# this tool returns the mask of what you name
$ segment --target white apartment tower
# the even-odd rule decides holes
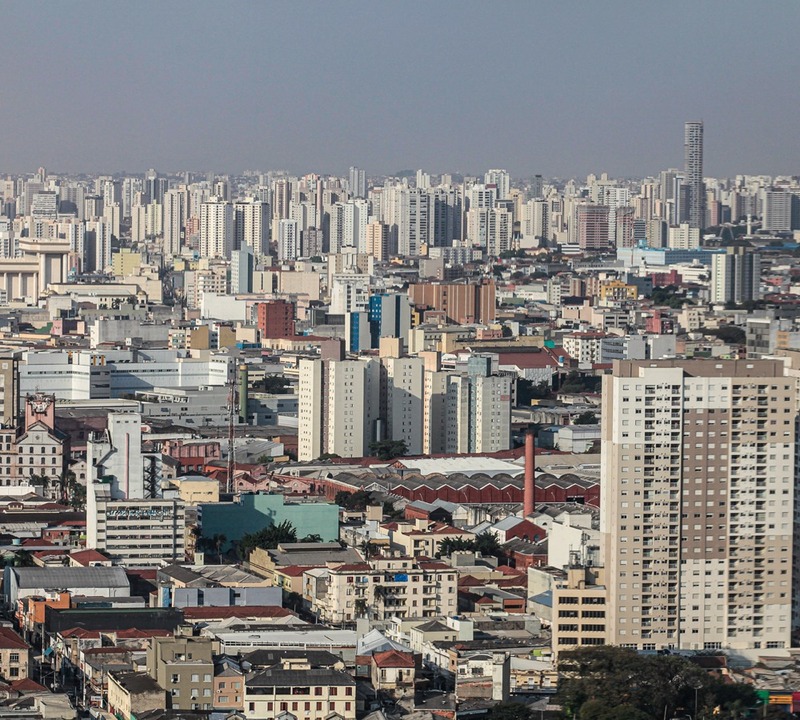
[[[170,258],[180,254],[184,236],[185,222],[188,212],[188,191],[179,189],[171,189],[165,192],[163,200],[163,221],[162,225],[163,235],[163,251],[166,258]]]
[[[232,204],[214,197],[200,205],[200,253],[203,258],[218,258],[229,259],[233,246],[233,233],[234,229]]]
[[[257,259],[269,253],[270,229],[270,209],[268,203],[253,198],[243,202],[235,202],[234,207],[234,249],[250,248]]]
[[[760,299],[761,295],[760,288],[761,266],[760,254],[745,246],[729,246],[724,253],[716,253],[712,256],[711,279],[710,287],[712,303],[722,303],[733,302],[737,304]]]
[[[375,429],[380,401],[380,366],[377,360],[353,360],[305,359],[300,361],[300,374],[298,408],[299,435],[298,460],[314,460],[324,453],[336,454],[341,457],[362,457],[368,455],[370,443],[375,439]]]
[[[608,642],[641,650],[668,648],[765,650],[789,647],[792,625],[795,488],[796,387],[793,378],[785,377],[783,362],[768,360],[700,360],[614,361],[612,374],[603,377],[601,492],[601,531],[608,598]]]
[[[423,358],[415,357],[404,357],[402,358],[384,358],[382,362],[386,378],[386,403],[387,439],[405,442],[409,455],[418,455],[423,453],[423,425],[420,421],[424,413],[424,386],[425,364]]]

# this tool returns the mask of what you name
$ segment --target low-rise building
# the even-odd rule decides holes
[[[181,562],[185,560],[185,541],[186,529],[185,506],[181,500],[156,498],[144,499],[112,499],[110,483],[93,483],[87,491],[91,494],[87,516],[87,548],[99,550],[119,564],[131,567],[159,566],[164,562]]]
[[[244,714],[248,719],[257,720],[268,718],[288,717],[289,713],[296,718],[306,718],[310,720],[330,720],[335,717],[344,720],[356,720],[356,682],[347,672],[326,668],[313,668],[306,660],[286,658],[281,664],[257,674],[246,681]]]
[[[172,637],[157,637],[152,640],[147,656],[148,673],[163,688],[167,691],[169,707],[175,709],[208,710],[212,708],[214,693],[214,682],[213,643],[210,638],[179,635]]]
[[[0,677],[9,682],[29,677],[30,671],[30,646],[22,638],[9,628],[0,626]]]
[[[390,649],[382,652],[376,652],[371,656],[370,673],[373,688],[377,691],[387,693],[396,697],[402,697],[408,695],[413,695],[415,686],[416,668],[415,658],[411,653],[399,651],[394,649]]]
[[[609,638],[606,621],[607,589],[604,584],[604,568],[577,566],[568,567],[566,578],[553,584],[552,650],[555,655],[562,651],[588,646],[608,644]]]
[[[323,621],[332,623],[351,622],[358,617],[368,615],[381,620],[395,616],[429,618],[454,614],[457,610],[457,571],[444,563],[433,561],[416,561],[412,557],[399,558],[381,558],[359,563],[337,565],[304,572],[304,600],[312,611]]]
[[[110,671],[108,675],[108,688],[107,711],[121,720],[134,720],[149,711],[164,709],[166,700],[164,689],[152,678],[147,673],[127,671],[119,672]]]

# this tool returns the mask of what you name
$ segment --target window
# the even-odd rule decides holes
[[[9,662],[12,663],[19,663],[20,659],[20,657],[19,653],[10,653],[9,658]]]

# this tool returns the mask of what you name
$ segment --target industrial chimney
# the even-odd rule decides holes
[[[523,517],[527,517],[533,514],[535,509],[535,437],[533,431],[528,430],[525,435],[525,454],[524,477]]]

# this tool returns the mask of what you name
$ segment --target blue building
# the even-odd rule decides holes
[[[338,540],[339,534],[339,507],[333,503],[321,502],[286,502],[284,496],[279,494],[258,494],[250,493],[241,495],[238,502],[231,502],[204,504],[199,506],[199,517],[203,537],[211,539],[216,535],[225,535],[227,542],[224,549],[228,549],[232,542],[239,541],[245,535],[259,531],[267,527],[287,521],[295,528],[298,540],[309,535],[318,535],[326,542]]]

